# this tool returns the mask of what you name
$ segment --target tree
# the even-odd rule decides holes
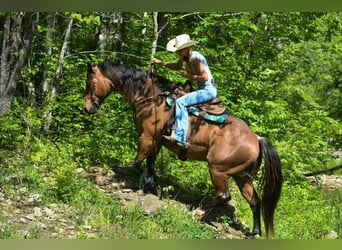
[[[56,97],[60,83],[60,81],[62,73],[62,68],[64,57],[66,53],[67,48],[71,33],[71,31],[73,23],[73,19],[71,16],[67,18],[67,27],[65,31],[65,34],[63,42],[60,50],[57,67],[53,78],[51,84],[47,84],[51,86],[49,87],[48,87],[46,92],[50,92],[46,95],[49,97],[48,100],[49,105],[53,105],[54,100]],[[44,128],[45,133],[46,132],[50,129],[49,128],[51,121],[52,114],[51,110],[48,110],[44,115],[44,116],[46,120]]]
[[[4,27],[2,47],[0,73],[1,71],[0,80],[0,115],[4,115],[10,107],[17,85],[18,79],[27,59],[32,42],[35,35],[39,19],[39,13],[31,13],[30,15],[29,22],[24,33],[25,26],[24,24],[26,13],[19,12],[17,13],[5,13],[4,18]]]
[[[106,12],[102,12],[99,14],[100,18],[100,25],[96,27],[97,33],[97,48],[99,51],[103,51],[107,49],[119,50],[122,43],[122,34],[120,33],[123,20],[121,13],[117,12],[112,13]]]

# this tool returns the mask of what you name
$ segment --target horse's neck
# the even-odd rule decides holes
[[[165,96],[160,96],[160,95],[155,98],[147,98],[143,100],[146,100],[141,102],[133,109],[134,113],[135,126],[138,132],[140,133],[144,132],[153,136],[157,133],[161,133],[167,120],[169,114],[165,100]]]
[[[133,104],[139,100],[141,100],[155,98],[161,93],[161,91],[157,85],[153,83],[153,79],[149,77],[147,77],[146,82],[143,87],[142,89],[137,88],[136,86],[134,90],[128,89],[123,86],[120,92],[120,93],[126,101],[133,105],[135,105]]]

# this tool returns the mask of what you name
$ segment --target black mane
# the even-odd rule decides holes
[[[141,68],[120,64],[116,64],[109,62],[102,62],[97,65],[103,75],[111,79],[111,80],[119,85],[118,87],[126,92],[134,93],[138,90],[139,92],[143,90],[149,73],[148,71]],[[152,74],[153,83],[162,91],[173,91],[176,85],[164,77]]]

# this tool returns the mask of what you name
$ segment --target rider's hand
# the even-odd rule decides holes
[[[189,73],[185,70],[181,70],[179,71],[181,75],[181,76],[185,77],[189,77]]]
[[[161,64],[162,62],[162,61],[156,58],[152,58],[151,61],[152,64]]]

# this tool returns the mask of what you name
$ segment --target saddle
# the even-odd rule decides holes
[[[205,120],[211,121],[217,123],[221,123],[225,122],[227,118],[230,113],[230,111],[224,107],[218,104],[222,103],[222,99],[220,98],[214,98],[214,99],[208,102],[198,104],[188,107],[188,112],[196,116],[198,116],[204,119]],[[178,96],[174,94],[172,94],[168,96],[166,100],[167,104],[171,107]]]
[[[222,98],[215,98],[205,103],[200,103],[189,107],[188,109],[189,113],[192,113],[193,115],[202,117],[203,119],[212,121],[218,123],[223,123],[231,112],[224,107],[218,104],[222,103]],[[181,96],[185,95],[187,93],[194,91],[193,84],[191,80],[187,80],[184,84],[180,83],[177,83],[173,93],[170,94],[167,99],[168,106],[172,106],[174,100]],[[169,99],[172,98],[173,100]]]

